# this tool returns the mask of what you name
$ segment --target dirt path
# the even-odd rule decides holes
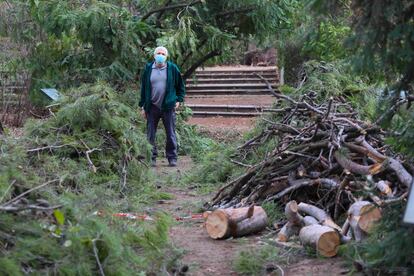
[[[203,226],[202,220],[193,219],[185,219],[176,223],[170,230],[170,238],[175,246],[184,250],[182,265],[186,265],[190,268],[186,275],[239,275],[233,269],[233,263],[239,252],[251,249],[259,251],[263,245],[263,236],[272,237],[277,233],[266,231],[259,234],[238,239],[216,240],[209,238]],[[174,196],[174,199],[161,201],[157,208],[170,214],[174,217],[179,217],[184,218],[199,212],[202,205],[209,197],[198,193],[191,187],[180,187],[178,183],[180,179],[184,174],[192,169],[194,165],[189,157],[180,157],[178,166],[174,168],[168,167],[165,160],[159,160],[155,171],[158,177],[159,185],[161,190]],[[291,259],[291,261],[281,260],[275,260],[275,262],[286,262],[282,267],[285,275],[318,275],[322,276],[329,275],[342,275],[346,274],[350,271],[343,267],[344,260],[338,258],[326,259],[310,258],[305,255],[301,254],[294,256],[288,254],[284,254],[285,258]],[[265,275],[282,275],[274,272],[269,274],[263,273]]]
[[[246,239],[236,240],[231,239],[223,241],[212,240],[207,234],[203,226],[203,221],[195,219],[193,220],[188,219],[176,223],[170,230],[170,236],[175,246],[184,249],[184,255],[182,261],[183,265],[189,265],[189,272],[185,275],[238,275],[232,268],[232,263],[239,251],[245,250],[252,246],[259,240],[259,236],[252,236]],[[162,191],[172,194],[175,198],[172,200],[163,201],[160,208],[176,217],[185,217],[198,212],[203,203],[208,199],[208,196],[200,195],[190,188],[180,188],[175,186],[182,174],[191,169],[193,164],[189,157],[180,157],[178,167],[174,168],[168,167],[166,161],[160,161],[157,166],[156,170],[157,174],[160,178],[160,184]]]

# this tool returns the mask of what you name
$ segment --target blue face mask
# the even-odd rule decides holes
[[[161,64],[165,63],[166,59],[166,56],[160,54],[156,54],[158,55],[155,55],[155,62],[159,64]]]

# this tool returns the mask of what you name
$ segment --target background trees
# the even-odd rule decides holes
[[[182,1],[165,0],[161,5],[159,1],[88,1],[80,0],[60,1],[56,0],[40,1],[15,1],[8,1],[8,12],[15,15],[2,20],[14,26],[7,32],[17,40],[29,45],[30,53],[25,61],[33,73],[34,86],[50,86],[65,87],[102,79],[118,85],[134,80],[139,74],[144,62],[152,56],[152,49],[158,45],[164,45],[170,50],[171,58],[180,66],[185,77],[189,77],[196,68],[207,62],[216,62],[243,58],[234,56],[236,41],[246,41],[251,38],[260,41],[275,33],[277,29],[289,23],[289,15],[298,2],[293,0],[267,1],[255,0],[233,1],[204,0]]]

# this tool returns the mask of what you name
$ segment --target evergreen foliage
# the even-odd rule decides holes
[[[368,273],[378,275],[410,275],[414,273],[413,254],[414,239],[413,230],[407,226],[402,226],[401,223],[404,212],[404,204],[399,203],[386,207],[384,211],[384,216],[380,224],[376,228],[371,236],[365,241],[361,243],[356,243],[348,247],[344,254],[350,262],[354,264],[357,269],[363,270]]]
[[[195,183],[203,186],[205,191],[207,186],[212,188],[225,182],[235,175],[241,173],[242,169],[236,167],[235,164],[231,163],[229,156],[234,152],[234,146],[218,143],[209,148],[209,150],[204,152],[199,158],[195,159],[198,161],[199,165],[184,178],[184,183],[194,185]]]
[[[390,1],[380,2],[372,0],[358,1],[334,1],[312,0],[313,8],[320,12],[323,11],[325,15],[330,14],[334,11],[350,11],[351,13],[347,18],[352,31],[351,35],[345,44],[350,51],[350,59],[357,75],[368,75],[372,82],[384,81],[386,86],[378,101],[378,114],[384,114],[379,122],[385,128],[390,128],[397,133],[399,137],[394,137],[389,141],[398,149],[412,156],[412,139],[414,131],[414,126],[412,122],[412,113],[409,109],[413,100],[414,66],[414,27],[413,23],[414,5],[412,1]],[[398,105],[402,100],[407,103]]]
[[[52,180],[49,184],[28,194],[25,200],[17,202],[18,206],[46,201],[48,206],[63,206],[52,211],[19,211],[15,213],[0,211],[0,242],[2,249],[0,255],[1,271],[6,275],[16,275],[20,273],[91,275],[98,273],[97,257],[106,275],[130,275],[131,271],[160,273],[170,269],[178,255],[170,249],[168,238],[168,227],[170,220],[164,215],[150,214],[156,218],[155,222],[129,221],[111,215],[118,212],[144,213],[141,205],[163,197],[156,190],[144,160],[149,154],[150,149],[142,130],[142,120],[134,109],[123,103],[113,89],[102,83],[92,86],[84,85],[77,89],[69,89],[60,103],[61,107],[48,120],[30,122],[26,128],[26,135],[18,140],[1,137],[0,180],[1,205],[30,189]]]
[[[252,37],[262,40],[275,32],[276,28],[289,23],[289,15],[297,2],[292,0],[274,1],[252,0],[236,1],[218,1],[214,0],[202,1],[184,2],[167,1],[165,5],[155,1],[135,1],[127,4],[123,1],[83,1],[79,0],[63,1],[56,0],[40,1],[31,0],[27,1],[15,0],[10,2],[9,12],[17,16],[2,19],[0,25],[8,24],[14,26],[6,34],[27,45],[28,57],[23,60],[25,67],[30,69],[33,77],[32,90],[44,87],[66,88],[72,86],[78,86],[83,83],[94,83],[98,78],[120,86],[124,86],[126,81],[135,81],[147,59],[152,59],[154,46],[163,45],[169,49],[171,58],[180,66],[185,77],[190,76],[193,71],[207,61],[218,62],[231,58],[235,40],[246,40]]]

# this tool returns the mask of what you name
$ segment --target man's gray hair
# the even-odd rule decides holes
[[[168,51],[165,47],[161,46],[160,46],[156,48],[155,47],[154,54],[155,56],[156,54],[159,50],[160,50],[164,51],[166,54],[167,57],[168,55]]]

